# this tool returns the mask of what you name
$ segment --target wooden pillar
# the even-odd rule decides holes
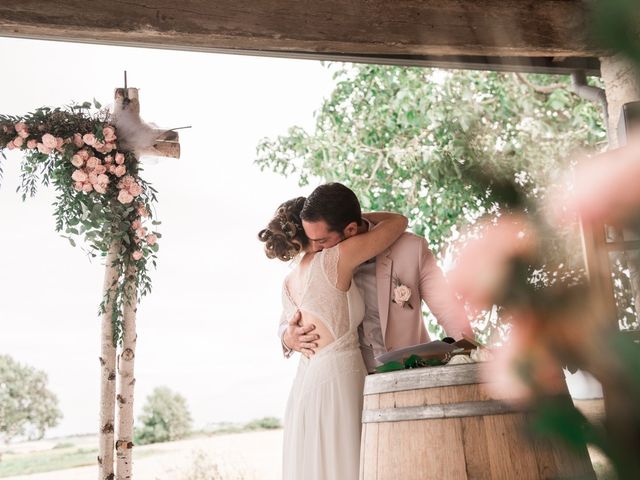
[[[639,239],[632,232],[603,225],[591,225],[591,237],[586,236],[586,243],[591,241],[591,247],[585,250],[587,263],[595,264],[600,269],[598,283],[593,285],[595,295],[602,299],[606,315],[614,322],[613,329],[618,330],[618,320],[611,275],[611,257],[621,262],[630,272],[631,289],[637,300],[640,300],[640,277],[638,273],[638,262],[640,258],[636,252],[627,249],[634,248],[628,242]],[[619,462],[636,473],[639,467],[636,453],[627,447],[637,442],[637,425],[628,416],[637,406],[633,404],[633,396],[629,395],[628,377],[617,371],[617,358],[611,358],[611,365],[616,365],[610,371],[608,377],[603,379],[603,390],[606,416],[605,425],[613,442],[612,448],[617,452]],[[601,58],[601,72],[604,83],[608,107],[609,149],[620,148],[620,128],[624,128],[620,122],[622,107],[625,103],[640,100],[640,84],[637,69],[620,55]],[[616,242],[616,248],[607,248],[606,237]],[[636,319],[640,305],[636,304]]]
[[[106,258],[105,267],[104,292],[104,312],[102,316],[101,339],[101,354],[100,358],[101,372],[101,391],[100,414],[99,445],[99,453],[98,457],[99,473],[98,480],[114,480],[114,435],[115,413],[116,375],[116,346],[114,335],[112,314],[119,274],[119,270],[115,264],[121,248],[120,242],[114,241],[111,246]]]
[[[136,329],[137,293],[135,279],[138,271],[134,265],[129,265],[126,270],[124,287],[125,297],[123,312],[123,341],[117,364],[118,376],[118,387],[117,402],[118,406],[117,439],[115,444],[116,450],[116,480],[131,480],[132,474],[133,426],[134,422],[133,410],[135,378],[134,373],[134,366],[137,336]]]
[[[136,317],[138,298],[136,283],[137,268],[131,264],[126,267],[124,282],[124,305],[123,309],[122,342],[117,359],[118,389],[117,396],[117,409],[116,438],[115,447],[116,455],[115,476],[116,480],[130,480],[132,476],[133,429],[134,419],[133,411],[135,378],[134,373],[134,366],[137,336],[136,329]],[[137,137],[144,134],[142,124],[139,118],[140,107],[138,93],[138,89],[134,88],[116,89],[113,116],[112,120],[117,129],[120,142],[126,148],[134,144]],[[124,117],[128,117],[124,124],[120,122]],[[132,119],[138,120],[133,123]]]
[[[608,125],[611,133],[610,138],[610,149],[620,147],[620,129],[624,128],[620,122],[622,106],[626,103],[640,100],[640,73],[636,67],[623,57],[621,55],[601,58],[601,70],[602,78],[605,84],[605,89],[608,105]],[[630,249],[620,254],[621,260],[630,271],[630,277],[631,289],[636,301],[636,319],[640,318],[640,273],[639,269],[640,255],[637,250]],[[640,238],[636,233],[628,230],[616,231],[611,228],[613,238],[621,242],[637,242]]]
[[[611,56],[609,57],[601,57],[601,73],[605,86],[605,91],[608,104],[608,126],[611,133],[610,139],[609,149],[618,148],[618,133],[619,121],[623,104],[629,102],[640,100],[640,79],[637,71],[634,66],[623,57],[619,56]]]
[[[115,473],[115,480],[130,480],[133,475],[132,470],[133,434],[134,416],[133,412],[135,379],[134,370],[137,337],[136,328],[136,318],[138,299],[138,292],[136,287],[137,267],[131,262],[126,268],[124,282],[124,297],[122,335],[122,342],[117,359],[117,413],[115,450],[116,454]],[[115,98],[112,124],[116,126],[119,142],[119,147],[136,153],[137,158],[145,154],[179,159],[180,153],[179,137],[177,132],[152,128],[139,118],[140,106],[137,88],[120,89],[115,90]]]

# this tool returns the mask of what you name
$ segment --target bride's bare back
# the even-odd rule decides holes
[[[290,299],[296,306],[301,305],[305,295],[305,291],[309,278],[309,270],[311,261],[316,253],[310,253],[305,256],[296,269],[287,276],[285,287],[287,289]],[[320,337],[314,343],[317,345],[316,350],[322,349],[335,340],[332,333],[322,320],[311,312],[306,310],[303,306],[300,310],[301,315],[300,326],[308,326],[315,325],[314,333]]]
[[[312,324],[316,326],[314,333],[318,334],[316,353],[358,326],[351,325],[348,298],[348,292],[336,288],[340,247],[337,245],[319,252],[307,254],[293,272],[287,277],[284,287],[285,296],[290,310],[299,310],[301,314],[301,324],[304,326]]]

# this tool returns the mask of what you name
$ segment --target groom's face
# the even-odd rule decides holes
[[[318,251],[335,246],[336,244],[345,239],[345,235],[339,232],[332,231],[324,220],[313,222],[302,220],[303,227],[306,234],[309,239],[312,251]]]

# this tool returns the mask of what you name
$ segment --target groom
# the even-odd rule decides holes
[[[359,328],[360,347],[368,370],[371,374],[380,363],[374,357],[389,351],[429,341],[423,319],[421,301],[425,301],[428,307],[449,336],[459,339],[463,332],[473,337],[469,322],[462,306],[453,295],[424,238],[406,231],[389,249],[361,265],[353,276],[365,302],[365,317]],[[332,247],[347,237],[367,232],[373,225],[362,217],[360,204],[354,192],[340,183],[329,183],[318,186],[308,197],[301,213],[302,224],[314,251]],[[303,327],[299,324],[300,316],[299,312],[291,319],[281,318],[279,329],[284,354],[287,358],[296,350],[309,357],[315,353],[316,341],[319,337],[314,332],[315,325]],[[356,233],[348,233],[354,230],[352,224],[358,227]]]

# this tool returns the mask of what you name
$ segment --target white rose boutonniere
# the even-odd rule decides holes
[[[407,286],[401,283],[398,277],[393,277],[393,283],[394,287],[393,290],[393,302],[399,305],[400,307],[412,309],[413,308],[409,301],[411,294],[411,289]]]

